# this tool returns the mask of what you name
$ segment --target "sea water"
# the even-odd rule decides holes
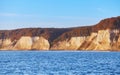
[[[0,51],[0,75],[120,75],[120,52],[87,52],[75,51],[77,52],[71,51]]]

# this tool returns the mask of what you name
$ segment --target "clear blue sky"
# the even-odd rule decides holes
[[[60,27],[58,28],[65,27],[70,27],[88,25],[92,25],[97,23],[102,19],[112,17],[120,16],[120,0],[0,0],[0,29],[10,29],[34,27]]]

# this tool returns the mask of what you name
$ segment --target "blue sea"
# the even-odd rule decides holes
[[[83,51],[48,51],[0,51],[0,75],[120,75],[120,52],[101,52]]]

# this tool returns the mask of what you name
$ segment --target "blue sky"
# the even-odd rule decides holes
[[[92,25],[97,23],[102,19],[112,17],[120,16],[120,0],[0,0],[0,28],[1,30],[6,29],[26,28],[31,27],[57,27],[59,28],[64,27],[74,27],[79,26]]]

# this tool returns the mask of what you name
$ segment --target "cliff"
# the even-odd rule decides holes
[[[108,18],[101,21],[98,24],[91,26],[78,27],[72,28],[27,28],[12,30],[0,30],[0,49],[3,50],[102,50],[111,51],[115,50],[116,51],[120,51],[120,17],[111,17],[113,18]]]

